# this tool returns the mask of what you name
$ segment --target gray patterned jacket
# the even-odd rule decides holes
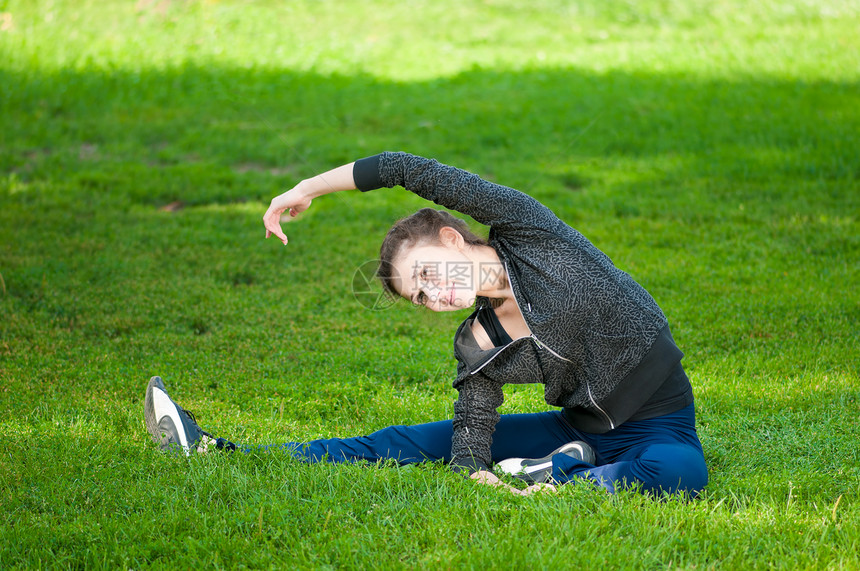
[[[459,328],[454,342],[459,371],[453,386],[459,391],[453,424],[452,462],[471,471],[486,468],[493,460],[490,450],[505,383],[543,383],[546,403],[563,408],[572,426],[588,432],[603,433],[626,421],[653,417],[677,410],[693,401],[689,383],[680,365],[682,355],[670,335],[666,318],[650,294],[572,227],[565,224],[546,207],[525,193],[484,180],[469,172],[406,153],[385,153],[357,161],[353,172],[359,190],[400,186],[430,201],[469,216],[490,227],[489,242],[503,262],[515,296],[532,335],[486,351],[480,349],[471,334],[471,316]],[[661,389],[669,377],[675,379],[671,395]]]

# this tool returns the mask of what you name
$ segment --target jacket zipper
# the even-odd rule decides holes
[[[615,427],[614,423],[606,411],[598,405],[592,394],[590,387],[586,380],[586,387],[589,399],[594,407],[604,416],[610,427],[610,429],[614,429]],[[531,336],[539,348],[545,349],[558,358],[571,363],[571,361],[560,355],[544,344],[533,334]]]
[[[604,416],[609,424],[610,429],[614,429],[615,425],[608,413],[598,405],[593,396],[589,385],[586,380],[586,386],[589,398],[594,407]]]
[[[525,308],[520,304],[515,292],[513,286],[510,282],[510,273],[507,262],[505,260],[504,265],[506,274],[508,277],[509,284],[511,288],[511,291],[515,301],[522,312],[526,307],[531,314],[532,310],[529,300],[525,296],[525,292],[523,292],[524,297],[524,301],[526,301],[526,306]]]
[[[481,370],[509,347],[515,343],[523,339],[525,339],[528,337],[522,337],[512,341],[503,347],[490,358],[483,363],[478,367],[468,373],[471,375],[475,374]]]
[[[573,361],[562,356],[553,350],[548,346],[542,342],[531,332],[530,336],[534,341],[538,347],[538,348],[546,350],[556,357],[569,363]]]

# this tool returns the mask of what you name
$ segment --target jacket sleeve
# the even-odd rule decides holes
[[[537,229],[553,232],[564,225],[549,209],[533,198],[520,191],[490,182],[464,170],[442,164],[435,160],[400,152],[387,152],[356,161],[353,172],[357,188],[363,192],[377,188],[400,186],[424,198],[444,207],[470,216],[477,221],[505,234],[515,234],[521,231],[532,232]]]
[[[492,463],[491,445],[493,433],[500,417],[497,408],[503,403],[504,397],[501,383],[494,381],[480,373],[458,378],[455,387],[460,393],[454,407],[452,450],[452,466],[459,472],[473,473],[479,470],[489,470]]]

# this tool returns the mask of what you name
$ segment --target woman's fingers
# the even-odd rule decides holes
[[[280,239],[285,246],[289,242],[281,227],[281,217],[286,211],[291,218],[296,216],[310,207],[312,201],[295,188],[272,199],[269,207],[263,217],[264,225],[266,229],[266,238],[273,235]]]
[[[484,470],[480,470],[468,476],[472,479],[480,483],[495,486],[503,487],[513,494],[516,495],[528,496],[536,492],[557,492],[556,485],[545,483],[537,483],[529,486],[524,489],[518,489],[502,481],[494,473]]]
[[[541,483],[537,483],[539,484],[534,484],[522,490],[522,495],[529,495],[536,492],[557,492],[557,487],[551,484]]]
[[[270,208],[263,217],[264,225],[266,229],[266,239],[273,235],[279,238],[284,245],[287,245],[288,240],[285,234],[284,234],[280,225],[280,216],[281,212],[274,211]]]

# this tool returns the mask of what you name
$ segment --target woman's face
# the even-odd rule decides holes
[[[394,289],[415,305],[422,305],[434,311],[454,311],[470,307],[475,303],[478,285],[475,278],[474,264],[456,244],[417,245],[403,251],[394,263]]]

